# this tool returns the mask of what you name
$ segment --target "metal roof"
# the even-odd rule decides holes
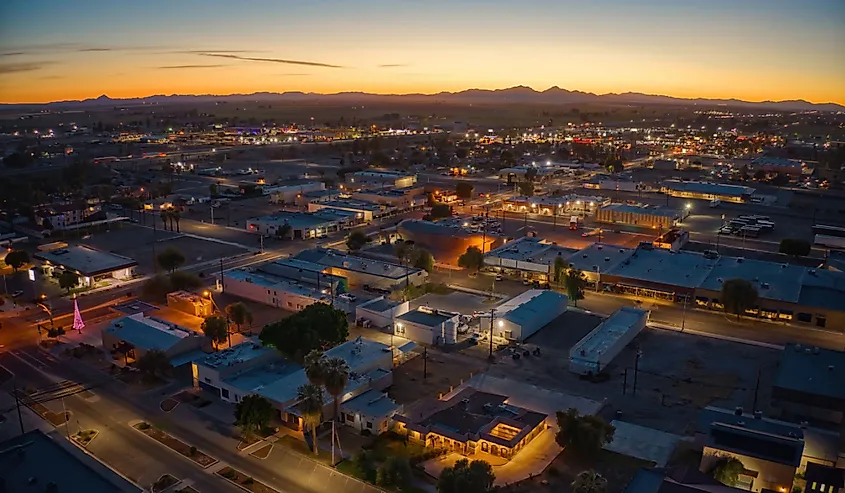
[[[819,395],[845,401],[845,352],[837,351],[821,348],[814,348],[793,344],[788,344],[782,354],[773,386],[804,393]]]
[[[668,180],[663,183],[664,187],[671,190],[727,196],[735,196],[752,195],[756,189],[746,186],[714,183],[693,181],[684,182],[675,180]]]
[[[109,327],[105,331],[134,346],[145,350],[158,349],[166,352],[187,337],[202,337],[199,333],[171,324],[166,323],[153,318],[144,318],[142,313],[120,318],[111,322]]]
[[[694,288],[700,286],[710,273],[716,260],[708,258],[701,253],[682,251],[676,253],[668,250],[645,248],[638,248],[629,258],[607,272],[601,272],[617,276],[643,281],[687,288]]]
[[[749,259],[738,257],[720,257],[712,268],[710,273],[699,286],[703,289],[720,292],[723,282],[729,279],[739,278],[748,280],[756,287],[760,298],[794,303],[798,301],[801,288],[801,281],[806,269],[800,266]]]
[[[35,258],[76,271],[86,276],[93,276],[139,265],[136,261],[130,258],[113,254],[81,245],[70,246],[45,252],[34,253]]]
[[[455,317],[455,315],[447,315],[440,312],[428,312],[417,309],[405,313],[396,317],[396,319],[403,321],[428,327],[436,327]]]

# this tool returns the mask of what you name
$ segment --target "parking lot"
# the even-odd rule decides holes
[[[243,248],[195,238],[182,236],[175,232],[156,230],[132,224],[124,224],[105,233],[96,233],[91,235],[81,243],[97,249],[132,258],[138,262],[138,272],[144,274],[153,272],[155,267],[153,248],[153,242],[155,238],[155,251],[160,252],[169,246],[181,251],[186,258],[185,265],[221,258],[229,257],[246,252]]]

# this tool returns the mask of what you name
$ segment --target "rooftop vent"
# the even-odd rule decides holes
[[[744,257],[737,257],[736,262],[738,263],[742,263],[744,261]]]
[[[753,415],[755,420],[761,420],[763,416],[763,415],[762,411],[756,410],[758,411],[754,411]]]
[[[835,368],[834,365],[829,365],[828,367],[828,371],[833,372]]]
[[[738,416],[742,416],[744,411],[742,407],[736,407],[734,411],[734,415]]]

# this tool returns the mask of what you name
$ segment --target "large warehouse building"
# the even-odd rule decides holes
[[[652,206],[640,206],[616,203],[601,207],[596,211],[595,220],[599,222],[633,227],[638,228],[658,230],[665,232],[675,226],[686,217],[683,212]]]
[[[109,278],[120,279],[129,279],[134,276],[137,262],[130,258],[80,245],[34,253],[34,258],[41,260],[46,274],[51,275],[55,269],[73,271],[80,276],[80,284],[84,287],[93,287],[97,281]]]
[[[688,181],[666,180],[661,187],[662,192],[671,196],[676,197],[695,199],[708,200],[718,199],[723,202],[743,203],[750,201],[751,197],[755,192],[754,188],[738,185],[721,184],[705,182]]]
[[[499,337],[509,340],[523,341],[567,311],[568,297],[552,290],[529,290],[497,306],[492,314],[493,320],[493,333],[495,337]],[[480,326],[482,331],[489,330],[491,313],[487,312],[481,317]]]

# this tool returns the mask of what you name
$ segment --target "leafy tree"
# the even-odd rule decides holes
[[[523,181],[518,184],[519,190],[521,195],[526,197],[530,197],[534,195],[534,184],[529,181]]]
[[[429,273],[433,272],[434,264],[434,258],[431,253],[424,249],[420,248],[415,248],[413,258],[412,265],[417,268],[422,269]]]
[[[384,487],[394,487],[401,490],[405,488],[410,484],[412,477],[412,469],[407,458],[399,456],[391,456],[378,468],[376,478],[376,485]]]
[[[500,160],[505,164],[508,165],[513,165],[515,162],[514,156],[512,152],[508,150],[503,150],[500,156]]]
[[[209,187],[209,192],[211,197],[213,198],[218,197],[219,193],[218,185],[214,184],[210,184]]]
[[[64,270],[59,277],[58,280],[60,287],[64,289],[69,293],[71,289],[79,285],[80,280],[79,275],[74,272],[68,270]]]
[[[348,249],[352,251],[357,251],[359,250],[370,241],[369,235],[360,230],[354,230],[347,236],[346,243]]]
[[[451,214],[451,207],[446,204],[439,204],[439,203],[432,206],[430,214],[432,220],[435,220],[449,217]]]
[[[592,470],[580,472],[572,483],[571,486],[573,493],[605,493],[607,490],[607,481],[604,477]]]
[[[172,290],[190,290],[198,288],[202,285],[202,282],[197,275],[189,272],[177,271],[172,273],[169,277]]]
[[[332,396],[333,400],[332,429],[332,462],[334,462],[334,447],[335,443],[339,438],[336,431],[336,424],[339,414],[339,398],[343,393],[349,380],[350,369],[345,360],[341,358],[330,358],[325,361],[324,366],[324,386],[327,392]]]
[[[781,173],[778,173],[770,179],[770,183],[775,186],[786,186],[789,182],[789,177]]]
[[[468,459],[460,459],[451,467],[447,467],[442,471],[437,483],[437,489],[438,493],[486,493],[492,491],[495,475],[490,464],[485,461],[479,460],[474,460],[470,463]]]
[[[212,316],[206,317],[201,326],[203,332],[212,342],[216,350],[220,344],[226,341],[229,335],[227,320],[219,316],[213,315]]]
[[[229,319],[232,322],[236,324],[239,333],[243,324],[251,324],[253,321],[253,315],[242,302],[237,302],[226,306],[225,311]]]
[[[470,246],[458,259],[458,266],[464,268],[470,269],[477,272],[484,266],[484,256],[479,248],[475,246]]]
[[[22,151],[18,151],[20,152],[15,152],[3,158],[3,165],[10,168],[24,168],[30,166],[35,160],[32,155],[28,152]]]
[[[562,283],[564,273],[567,269],[567,264],[565,260],[561,255],[555,258],[553,269],[554,275],[554,281],[557,283]]]
[[[537,169],[532,167],[527,170],[525,174],[525,180],[530,182],[534,182],[538,174],[538,173]],[[533,189],[532,192],[533,194]]]
[[[586,283],[585,275],[577,269],[571,268],[566,271],[566,274],[563,280],[567,291],[567,295],[576,307],[578,300],[584,299],[584,290]]]
[[[743,463],[735,457],[729,456],[725,456],[719,458],[713,465],[710,471],[711,476],[716,480],[728,486],[732,487],[737,485],[739,479],[739,475],[745,471]]]
[[[247,437],[264,429],[268,424],[273,415],[274,411],[272,404],[269,400],[259,395],[253,394],[242,397],[241,401],[235,405],[235,424],[240,427],[245,437]]]
[[[349,334],[346,313],[324,303],[313,303],[302,310],[289,317],[264,327],[260,335],[260,339],[264,345],[275,347],[288,357],[301,362],[308,353],[313,350],[337,345],[345,341]]]
[[[11,266],[15,272],[30,261],[29,255],[26,251],[20,250],[14,250],[5,255],[4,261],[6,264]]]
[[[292,231],[292,227],[289,223],[285,223],[277,229],[276,232],[276,237],[280,239],[285,240],[290,239]]]
[[[311,429],[313,451],[315,455],[319,455],[319,450],[316,433],[317,427],[322,423],[323,397],[323,389],[316,385],[308,383],[299,387],[297,391],[298,402],[297,406],[305,426],[304,433],[307,429]]]
[[[186,259],[184,255],[178,250],[172,247],[168,247],[157,255],[156,259],[160,267],[171,273],[175,272],[176,269],[185,263]]]
[[[811,243],[805,240],[796,238],[785,238],[781,240],[779,247],[779,252],[796,257],[802,256],[801,257],[809,255],[811,248]]]
[[[472,198],[472,194],[474,190],[474,186],[470,183],[466,182],[458,182],[455,187],[456,194],[459,198],[464,199],[468,199]]]
[[[47,337],[50,338],[56,338],[66,333],[63,327],[59,326],[61,327],[57,327],[48,329],[47,333]]]
[[[615,427],[607,423],[601,417],[592,415],[580,415],[576,409],[571,408],[565,412],[560,411],[556,414],[559,430],[555,438],[560,447],[568,448],[579,455],[592,456],[599,452],[604,445],[612,442],[615,431]]]
[[[53,231],[54,227],[50,219],[45,217],[42,221],[41,225],[43,229]]]
[[[321,387],[324,385],[326,374],[326,359],[323,352],[316,349],[311,351],[305,356],[303,366],[308,380],[310,383]]]
[[[172,370],[172,366],[168,357],[165,352],[157,348],[153,348],[142,355],[136,362],[136,368],[147,377],[152,378],[169,375]]]
[[[747,309],[752,308],[758,300],[758,293],[756,287],[750,282],[744,279],[735,278],[726,280],[722,285],[721,296],[725,311],[729,313],[736,314],[738,320]]]
[[[753,175],[755,180],[761,181],[765,179],[767,175],[767,173],[763,170],[758,170]]]
[[[142,292],[148,297],[157,301],[163,301],[168,293],[172,292],[174,290],[171,283],[170,278],[164,275],[158,274],[146,281],[142,287]]]

